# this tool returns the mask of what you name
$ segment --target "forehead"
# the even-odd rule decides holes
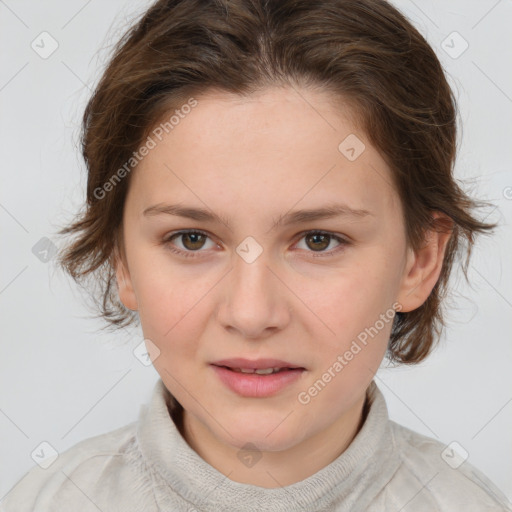
[[[194,202],[221,212],[229,210],[234,204],[248,211],[280,215],[295,204],[304,208],[340,200],[354,208],[383,210],[396,207],[396,196],[388,167],[378,152],[370,143],[366,135],[354,122],[354,110],[327,92],[282,87],[265,90],[245,97],[217,91],[195,97],[197,103],[156,145],[140,163],[133,173],[130,193],[135,194],[139,209],[158,202],[175,201]]]

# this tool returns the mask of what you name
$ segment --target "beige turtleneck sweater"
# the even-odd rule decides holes
[[[512,511],[512,506],[505,497],[485,476],[466,461],[458,466],[456,455],[439,442],[414,432],[390,420],[384,397],[373,380],[367,391],[367,415],[362,427],[347,449],[329,465],[302,481],[285,487],[269,489],[232,481],[201,458],[185,441],[170,414],[169,407],[173,400],[162,381],[157,380],[149,406],[142,406],[139,420],[117,430],[82,441],[60,455],[47,470],[37,466],[27,473],[8,493],[0,503],[1,512],[225,512],[297,512],[334,511],[358,512]]]

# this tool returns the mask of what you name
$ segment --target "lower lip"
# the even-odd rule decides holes
[[[250,374],[229,370],[225,367],[211,365],[222,382],[230,389],[234,392],[245,397],[268,397],[277,393],[300,378],[305,369],[299,369],[287,370],[268,375]]]

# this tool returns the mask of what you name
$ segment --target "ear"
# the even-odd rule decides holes
[[[447,216],[439,212],[433,212],[434,227],[425,232],[424,243],[418,250],[408,249],[407,261],[397,301],[403,306],[400,312],[407,312],[417,309],[426,301],[439,278],[442,268],[447,245],[453,230],[453,221]]]
[[[126,258],[123,250],[116,245],[114,252],[114,264],[119,298],[126,308],[134,311],[138,310],[138,306],[126,260]]]

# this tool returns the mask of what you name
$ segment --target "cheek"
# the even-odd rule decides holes
[[[132,277],[139,307],[139,314],[144,334],[147,338],[154,339],[159,344],[166,345],[177,342],[187,336],[192,338],[201,325],[203,320],[208,318],[205,312],[201,313],[207,302],[208,293],[215,285],[217,281],[213,277],[197,271],[191,273],[188,269],[169,264],[164,261],[153,261],[144,265],[145,260],[141,256],[139,265],[135,266]]]
[[[181,382],[191,377],[189,367],[193,365],[196,360],[205,325],[209,317],[205,309],[206,302],[200,300],[208,291],[204,285],[180,278],[169,276],[161,278],[149,274],[140,289],[139,314],[144,338],[149,339],[157,346],[160,352],[157,358],[152,362],[155,368],[175,395],[180,396],[180,390],[176,388],[173,376]]]
[[[366,265],[361,261],[360,264],[341,269],[337,275],[330,274],[319,280],[304,282],[298,294],[316,315],[318,324],[323,333],[323,338],[328,341],[326,349],[339,348],[354,338],[366,327],[378,320],[381,313],[385,313],[393,302],[393,284],[389,280],[389,274],[382,265]]]

